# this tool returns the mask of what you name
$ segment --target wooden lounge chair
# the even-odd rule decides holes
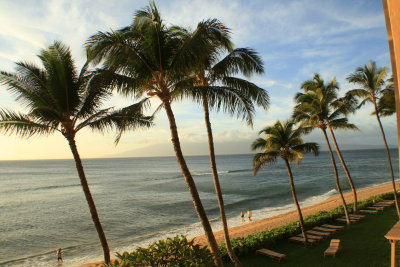
[[[311,230],[306,231],[307,234],[310,234],[323,237],[323,238],[327,238],[327,237],[331,236],[332,233],[327,232],[323,232]]]
[[[366,210],[359,210],[360,213],[371,214],[377,214],[380,212],[377,210],[368,210],[364,209]]]
[[[349,217],[351,217],[363,219],[367,216],[364,215],[356,214],[349,214]]]
[[[384,207],[388,207],[392,206],[392,204],[377,202],[379,203],[376,203],[372,206]]]
[[[307,239],[308,239],[312,238],[310,239],[321,240],[325,238],[321,236],[320,236],[307,234]],[[299,234],[299,235],[296,236],[299,237],[303,238],[303,234]]]
[[[363,220],[365,217],[365,215],[357,215],[359,216],[353,215],[349,215],[350,220],[354,220],[359,221]],[[345,219],[345,216],[342,216],[344,217],[340,217],[343,218]]]
[[[382,203],[394,205],[395,203],[395,201],[393,200],[381,200],[383,201],[379,201],[378,203]]]
[[[346,223],[347,223],[347,222],[346,218],[342,218],[344,217],[336,219],[337,222]],[[350,218],[350,223],[356,223],[360,221],[355,219]]]
[[[344,229],[344,226],[333,225],[327,224],[323,224],[322,227],[328,228],[335,229],[339,230]]]
[[[317,231],[324,232],[325,232],[333,234],[334,233],[339,230],[337,229],[335,229],[323,227],[315,227],[312,229]]]
[[[279,261],[279,262],[283,259],[287,257],[285,256],[287,255],[279,253],[274,251],[263,248],[256,251],[257,254],[261,254],[267,256],[271,258]]]
[[[380,211],[384,211],[385,207],[378,207],[370,206],[372,207],[368,207],[365,209]]]
[[[328,255],[334,256],[333,257],[334,259],[336,255],[340,250],[341,246],[340,244],[340,240],[338,239],[332,239],[330,243],[330,246],[326,249],[324,253],[324,257]]]
[[[289,240],[290,241],[298,243],[305,244],[305,239],[303,237],[293,236],[294,237],[290,237]],[[308,239],[308,243],[310,244],[314,244],[318,242],[319,240],[314,239],[310,238],[306,238]]]

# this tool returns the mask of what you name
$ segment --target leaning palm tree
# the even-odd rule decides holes
[[[278,157],[281,157],[285,163],[289,178],[293,200],[299,217],[300,226],[306,244],[308,241],[307,234],[306,234],[304,221],[300,206],[298,202],[297,196],[290,164],[290,162],[294,162],[297,166],[305,153],[313,152],[317,157],[319,148],[317,143],[304,143],[302,139],[303,134],[307,133],[308,129],[301,126],[295,128],[294,122],[289,120],[283,123],[278,121],[272,126],[267,127],[260,131],[259,134],[266,134],[266,138],[259,138],[254,141],[251,146],[252,150],[262,149],[262,152],[255,155],[253,159],[253,174],[256,175],[260,168],[266,165],[271,165],[276,163]]]
[[[6,133],[13,133],[28,138],[34,135],[42,135],[46,136],[57,132],[61,133],[67,140],[75,161],[77,170],[85,197],[89,207],[90,213],[103,249],[105,263],[110,263],[110,255],[108,243],[88,184],[81,159],[76,144],[75,137],[80,130],[86,127],[102,131],[114,126],[127,125],[132,128],[139,127],[147,127],[151,125],[151,118],[143,116],[141,112],[143,103],[136,104],[122,110],[101,109],[101,104],[110,94],[110,81],[109,75],[100,75],[88,71],[87,63],[78,74],[69,49],[60,42],[56,42],[38,55],[44,68],[29,63],[17,62],[16,73],[0,72],[0,83],[16,96],[16,99],[22,103],[28,110],[27,114],[3,110],[0,111],[0,130]]]
[[[193,69],[200,58],[209,53],[210,45],[209,40],[215,40],[219,38],[219,43],[223,44],[227,30],[218,20],[207,20],[200,23],[192,34],[180,27],[173,26],[167,27],[164,23],[155,5],[152,1],[149,6],[136,12],[133,23],[129,26],[122,29],[110,32],[100,32],[91,37],[86,44],[94,64],[103,62],[105,68],[116,72],[119,76],[124,77],[124,82],[120,83],[118,90],[123,94],[138,97],[145,94],[158,98],[162,102],[161,106],[166,112],[170,127],[172,142],[178,163],[192,198],[194,206],[207,238],[210,249],[214,255],[216,265],[223,266],[220,252],[205,211],[198,193],[195,182],[189,170],[182,152],[174,113],[171,106],[173,101],[182,96],[182,90],[189,87],[192,83],[189,72]]]
[[[322,130],[329,152],[332,165],[334,172],[336,187],[341,199],[346,218],[347,224],[350,224],[350,220],[346,203],[341,188],[336,163],[328,137],[327,132],[327,128],[330,132],[337,152],[345,170],[353,192],[355,209],[356,211],[357,200],[356,191],[353,182],[345,164],[332,129],[357,129],[355,125],[348,123],[347,118],[344,116],[346,113],[345,105],[338,105],[337,96],[338,84],[334,78],[327,86],[319,74],[315,74],[312,80],[307,81],[302,84],[302,88],[305,93],[298,93],[295,98],[296,103],[293,116],[294,120],[298,122],[301,121],[303,125],[313,129],[318,128]],[[337,104],[338,108],[334,108]]]
[[[214,185],[217,197],[226,246],[231,261],[237,266],[242,266],[234,252],[231,245],[226,217],[222,192],[220,184],[215,156],[214,144],[209,112],[213,109],[217,111],[222,110],[231,115],[236,115],[246,120],[249,125],[252,125],[255,108],[253,102],[265,109],[268,109],[269,99],[267,92],[253,83],[241,78],[234,77],[233,75],[239,73],[243,74],[248,77],[254,73],[263,73],[263,63],[261,59],[254,50],[247,48],[238,48],[230,51],[226,56],[221,59],[218,58],[223,46],[218,40],[210,41],[210,53],[197,64],[193,73],[195,86],[190,90],[185,91],[186,96],[198,102],[203,106],[205,123],[208,137],[208,141],[210,160]]]
[[[400,218],[400,210],[397,193],[390,152],[388,146],[384,130],[381,122],[380,115],[378,107],[378,102],[382,95],[384,91],[385,87],[387,72],[387,67],[379,68],[377,67],[375,62],[369,60],[368,64],[357,68],[354,73],[350,74],[346,79],[350,82],[360,87],[349,91],[346,93],[350,96],[356,97],[361,100],[359,107],[360,107],[369,102],[373,104],[374,109],[374,113],[378,122],[384,144],[386,151],[388,161],[389,171],[391,178],[396,207],[399,218]]]

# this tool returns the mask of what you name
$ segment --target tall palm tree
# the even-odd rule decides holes
[[[356,211],[357,197],[355,188],[349,172],[345,164],[332,129],[358,129],[355,125],[348,123],[347,119],[344,115],[346,114],[346,105],[341,105],[337,104],[338,100],[337,96],[338,84],[334,78],[327,86],[319,74],[315,74],[312,80],[307,81],[303,83],[301,88],[304,90],[304,93],[298,93],[295,98],[296,104],[294,111],[293,117],[296,121],[300,121],[306,126],[313,128],[319,128],[323,133],[330,155],[332,165],[334,172],[336,186],[342,202],[347,222],[348,225],[350,222],[347,206],[341,188],[336,163],[328,137],[327,132],[327,128],[330,132],[336,149],[345,171],[352,189],[354,197],[354,205]]]
[[[162,103],[161,107],[166,111],[170,127],[172,142],[178,163],[192,198],[194,206],[207,238],[210,249],[214,255],[216,265],[223,266],[220,252],[205,211],[198,193],[195,182],[189,170],[182,152],[175,117],[171,105],[173,101],[182,96],[182,90],[191,86],[193,81],[189,77],[192,70],[200,58],[209,53],[210,47],[210,40],[219,40],[219,43],[227,47],[229,43],[224,44],[228,30],[217,20],[207,20],[199,23],[195,31],[191,35],[183,28],[175,26],[166,27],[155,4],[151,2],[149,6],[136,12],[133,23],[129,26],[119,30],[110,32],[100,32],[90,38],[86,44],[94,64],[102,62],[106,68],[116,72],[126,80],[118,88],[121,93],[137,97],[145,94],[159,98]]]
[[[185,92],[187,96],[198,102],[203,106],[205,123],[207,132],[210,160],[214,185],[217,197],[224,234],[225,241],[229,257],[236,266],[241,266],[240,262],[233,251],[230,240],[228,227],[225,212],[223,197],[219,179],[215,156],[214,144],[209,112],[211,110],[222,110],[232,115],[236,115],[246,120],[249,125],[252,125],[252,121],[255,109],[253,102],[266,109],[268,108],[269,100],[268,94],[265,90],[246,80],[232,76],[233,75],[239,73],[243,74],[247,77],[254,73],[263,73],[263,63],[261,59],[254,50],[247,48],[238,48],[230,51],[230,46],[227,49],[229,53],[221,59],[219,57],[222,45],[217,40],[210,48],[210,53],[200,61],[196,66],[193,73],[195,86],[190,90]]]
[[[273,126],[266,127],[259,132],[259,134],[266,134],[266,138],[259,138],[254,141],[251,146],[252,150],[262,149],[262,152],[255,155],[253,159],[253,174],[256,175],[260,168],[266,165],[271,165],[276,163],[277,157],[281,157],[284,161],[286,166],[289,178],[293,200],[299,217],[300,226],[306,243],[308,242],[307,235],[305,231],[305,227],[303,217],[300,206],[298,202],[297,196],[290,164],[290,162],[294,162],[297,166],[305,153],[313,152],[317,157],[319,148],[317,143],[304,143],[301,136],[309,130],[301,126],[294,128],[294,122],[289,120],[283,123],[278,120]]]
[[[380,68],[376,66],[376,62],[370,61],[362,67],[358,67],[354,72],[347,77],[348,81],[358,86],[359,88],[348,91],[347,95],[355,97],[361,100],[359,107],[360,107],[369,102],[373,104],[374,109],[374,113],[378,122],[384,144],[386,151],[388,162],[389,169],[396,205],[397,212],[400,219],[400,210],[399,206],[397,193],[390,152],[388,146],[384,130],[381,122],[380,115],[378,107],[378,102],[384,92],[385,87],[387,72],[387,68],[385,67]]]
[[[110,263],[110,254],[108,245],[86,177],[81,159],[76,144],[75,137],[80,130],[86,127],[102,131],[114,126],[129,124],[131,128],[140,127],[147,127],[151,125],[151,118],[143,116],[141,112],[142,103],[136,104],[122,110],[101,109],[102,102],[110,95],[109,91],[110,79],[105,76],[88,71],[88,64],[85,64],[79,74],[77,70],[68,47],[59,42],[54,42],[54,44],[41,51],[39,55],[43,68],[30,63],[18,62],[15,73],[0,72],[0,81],[29,111],[25,114],[4,110],[0,110],[0,130],[7,133],[13,133],[28,138],[34,135],[49,135],[59,131],[67,140],[75,161],[77,170],[85,197],[89,207],[90,213],[103,249],[105,263]]]

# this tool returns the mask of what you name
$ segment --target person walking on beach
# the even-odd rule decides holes
[[[57,258],[57,262],[61,262],[59,261],[63,262],[62,256],[63,252],[61,248],[59,248],[56,250]]]
[[[243,223],[245,221],[244,214],[242,210],[240,213],[240,215]]]
[[[249,221],[251,221],[252,211],[251,213],[250,209],[248,209],[247,214]]]

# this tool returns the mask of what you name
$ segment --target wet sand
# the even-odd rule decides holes
[[[274,216],[251,222],[243,222],[243,225],[230,228],[229,232],[231,239],[248,236],[248,235],[282,226],[294,221],[298,220],[297,214],[294,210]],[[312,215],[320,211],[329,211],[341,205],[340,197],[336,196],[333,196],[317,204],[305,207],[301,207],[304,217]],[[363,201],[373,196],[385,193],[392,192],[392,188],[391,184],[387,184],[383,185],[359,190],[357,192],[358,201]],[[224,242],[223,230],[214,232],[214,234],[218,243]],[[206,246],[206,239],[204,235],[195,238],[195,242]],[[344,194],[346,201],[349,204],[353,202],[353,196],[351,192]],[[98,267],[102,266],[101,262],[96,262],[94,263],[90,263],[80,266],[83,267]],[[400,184],[396,184],[397,188],[399,188]]]

